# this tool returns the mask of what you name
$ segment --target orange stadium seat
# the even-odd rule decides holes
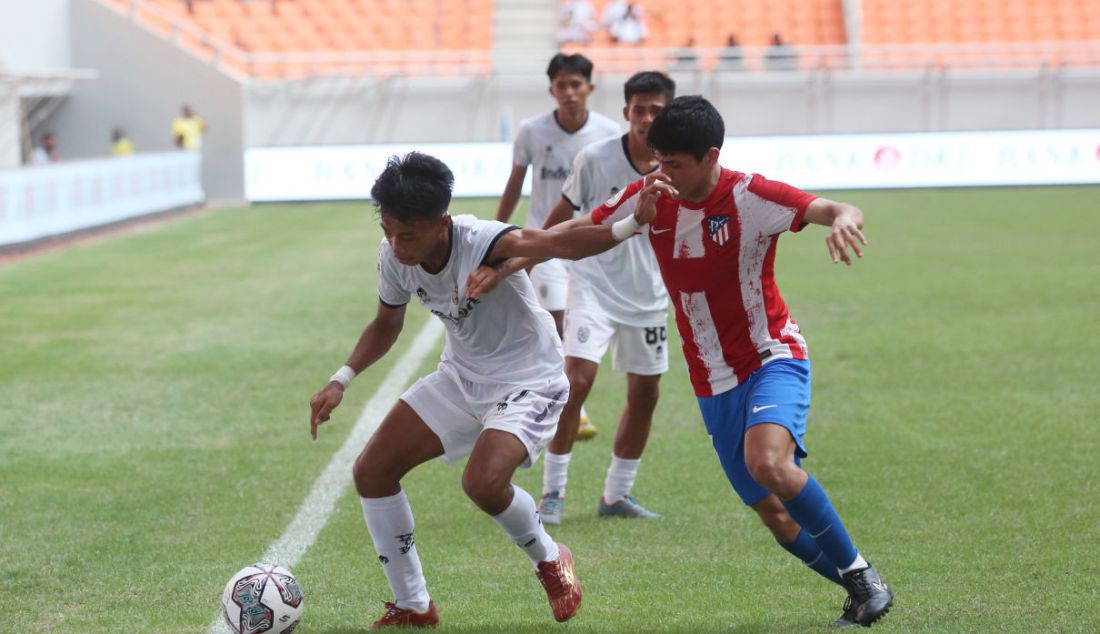
[[[260,53],[282,52],[305,53],[386,50],[447,51],[488,50],[492,45],[493,0],[274,0],[196,0],[190,13],[183,0],[148,0],[168,13],[172,19],[184,20],[209,34],[206,43],[182,43],[200,53],[209,53],[209,40],[236,46],[247,52]],[[329,65],[288,61],[272,65],[259,65],[251,72],[260,79],[280,79],[298,77],[321,72],[335,72],[352,68],[354,64],[336,62]],[[395,71],[426,72],[424,63],[395,62],[370,64],[370,72],[386,73]],[[155,30],[167,36],[171,33],[170,21],[156,15],[141,17]],[[121,8],[129,6],[129,0],[109,0]]]
[[[1100,39],[1100,4],[1094,0],[967,0],[926,0],[903,7],[895,0],[863,0],[864,20],[863,33],[866,43],[883,44],[896,43],[1047,42],[1093,40]]]

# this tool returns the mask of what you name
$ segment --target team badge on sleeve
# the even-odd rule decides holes
[[[626,188],[624,188],[617,191],[613,191],[611,197],[603,204],[609,208],[614,208],[621,200],[626,192]]]
[[[723,246],[730,238],[729,215],[720,215],[707,218],[707,232],[709,236],[718,246]]]

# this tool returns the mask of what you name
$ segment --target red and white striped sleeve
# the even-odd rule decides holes
[[[744,177],[735,189],[736,204],[741,211],[762,214],[766,235],[773,235],[789,230],[795,232],[800,231],[806,224],[803,219],[806,209],[818,197],[779,181],[772,181],[758,174]],[[747,181],[747,188],[741,185]]]
[[[619,191],[601,205],[593,210],[591,214],[593,222],[598,225],[612,223],[633,213],[638,203],[636,194],[641,190],[644,184],[644,179],[640,179]]]

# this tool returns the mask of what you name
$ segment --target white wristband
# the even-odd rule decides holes
[[[612,224],[611,229],[613,238],[618,242],[624,241],[638,231],[640,227],[632,213],[631,215],[619,220]]]
[[[346,389],[351,382],[356,377],[356,373],[349,365],[344,365],[330,378],[330,382],[334,381],[339,383]]]

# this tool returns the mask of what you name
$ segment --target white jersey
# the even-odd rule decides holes
[[[388,242],[383,240],[379,257],[379,298],[388,306],[406,305],[415,293],[423,305],[441,319],[446,329],[446,340],[441,359],[441,368],[457,371],[458,378],[484,384],[509,385],[528,385],[560,375],[564,369],[561,346],[553,318],[539,306],[529,277],[521,271],[508,277],[492,292],[475,299],[468,299],[465,294],[468,275],[482,264],[488,252],[502,235],[515,227],[494,221],[481,220],[471,215],[451,216],[451,248],[446,265],[439,273],[431,274],[418,265],[409,267],[397,261]]]
[[[570,285],[577,279],[591,286],[601,307],[617,322],[635,326],[646,326],[663,322],[667,318],[668,298],[652,248],[647,240],[631,238],[619,245],[598,255],[573,262],[569,268]],[[587,214],[630,184],[644,177],[629,160],[626,135],[599,141],[584,148],[575,159],[572,173],[564,184],[562,195],[583,214]],[[604,224],[613,223],[618,217],[609,217]]]
[[[541,229],[550,212],[560,199],[562,191],[562,185],[571,171],[574,158],[579,151],[588,144],[621,133],[619,125],[604,115],[589,110],[587,121],[581,128],[572,133],[565,131],[558,122],[554,111],[522,121],[514,145],[514,165],[533,166],[532,192],[525,227]]]

